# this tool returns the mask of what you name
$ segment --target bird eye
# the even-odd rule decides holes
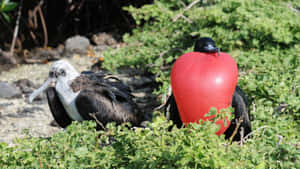
[[[64,69],[60,69],[59,71],[59,75],[62,76],[66,76],[66,73]]]
[[[49,77],[54,77],[54,72],[52,71],[49,72]]]

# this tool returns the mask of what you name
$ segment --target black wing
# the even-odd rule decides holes
[[[172,120],[173,122],[177,127],[178,128],[182,127],[183,124],[180,118],[179,112],[177,106],[175,99],[173,94],[170,94],[172,95],[168,98],[165,108],[165,115],[166,115],[168,120]]]
[[[54,87],[49,87],[46,91],[48,103],[49,106],[52,114],[55,120],[59,125],[60,127],[64,128],[71,124],[72,121],[70,117],[69,117],[60,100]]]
[[[242,122],[239,127],[236,134],[233,138],[233,141],[239,141],[241,137],[240,133],[243,127],[244,129],[244,136],[245,136],[251,132],[251,124],[247,108],[247,101],[245,95],[241,89],[237,86],[233,97],[232,106],[235,110],[234,115],[235,113],[235,116],[230,125],[224,134],[225,134],[225,139],[229,139],[232,135],[234,131],[237,126],[237,121],[238,123],[241,116]]]
[[[239,118],[243,116],[243,121],[240,126],[236,134],[232,140],[236,141],[240,140],[240,135],[241,127],[245,128],[244,129],[244,136],[245,136],[251,132],[251,122],[250,122],[248,113],[247,108],[247,101],[245,95],[241,89],[237,86],[235,90],[232,102],[232,106],[235,110],[234,115],[235,113],[235,116],[231,123],[229,127],[224,134],[226,139],[230,138],[230,137],[233,133],[236,127],[237,123],[236,124],[236,119],[239,120]],[[174,124],[178,127],[182,127],[182,123],[174,96],[173,97],[173,93],[168,99],[165,108],[165,113],[168,119],[168,120],[172,120]]]
[[[131,122],[135,126],[139,125],[143,118],[139,111],[137,105],[133,101],[128,87],[121,82],[115,79],[111,81],[111,79],[101,75],[97,74],[89,74],[89,78],[90,82],[83,90],[81,90],[75,101],[78,111],[84,119],[89,120],[96,120],[90,115],[94,113],[97,120],[103,124],[103,126],[110,122],[115,122],[119,124],[126,122]],[[98,125],[98,129],[102,128]]]
[[[89,78],[88,79],[92,81],[92,83],[96,84],[96,83],[100,85],[109,87],[110,86],[116,88],[123,93],[126,93],[129,97],[131,92],[131,91],[129,87],[124,84],[121,80],[116,77],[113,76],[113,75],[106,72],[96,72],[88,71],[84,71],[80,73],[86,76],[85,77]]]

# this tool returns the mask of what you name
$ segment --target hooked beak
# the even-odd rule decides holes
[[[29,102],[32,103],[35,97],[36,97],[45,90],[49,87],[55,87],[56,83],[56,79],[52,78],[48,78],[44,84],[39,88],[34,91],[29,97]]]
[[[217,47],[215,47],[210,44],[209,45],[204,47],[205,50],[213,53],[215,52],[219,52],[219,48]]]

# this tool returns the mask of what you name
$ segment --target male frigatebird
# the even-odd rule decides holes
[[[245,136],[251,132],[251,123],[249,119],[249,116],[247,108],[247,100],[244,93],[240,87],[236,86],[233,96],[232,101],[232,106],[234,109],[234,117],[231,121],[230,125],[225,132],[225,138],[228,139],[231,137],[239,122],[241,117],[242,121],[243,122],[241,122],[235,135],[233,138],[234,142],[241,139],[241,135],[240,134],[243,127],[244,136]],[[183,124],[181,120],[179,111],[173,93],[171,95],[166,102],[165,111],[166,114],[168,119],[173,121],[174,124],[179,128],[183,126]],[[220,52],[220,50],[212,39],[207,37],[203,37],[196,41],[194,48],[194,52],[209,53],[213,53]],[[193,99],[195,98],[191,98],[189,99]],[[213,92],[215,91],[210,91]]]

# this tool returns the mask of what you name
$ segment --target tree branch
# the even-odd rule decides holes
[[[177,21],[179,17],[181,17],[187,21],[187,22],[192,23],[192,21],[191,21],[186,17],[183,15],[183,13],[191,8],[196,4],[200,2],[200,0],[196,0],[191,3],[186,7],[184,9],[181,13],[177,15],[173,18],[173,22],[176,22]]]
[[[17,36],[18,36],[19,26],[21,16],[23,3],[23,0],[21,0],[20,3],[18,11],[18,13],[16,21],[16,25],[14,31],[12,42],[10,52],[10,57],[14,56],[13,55],[16,42]]]

